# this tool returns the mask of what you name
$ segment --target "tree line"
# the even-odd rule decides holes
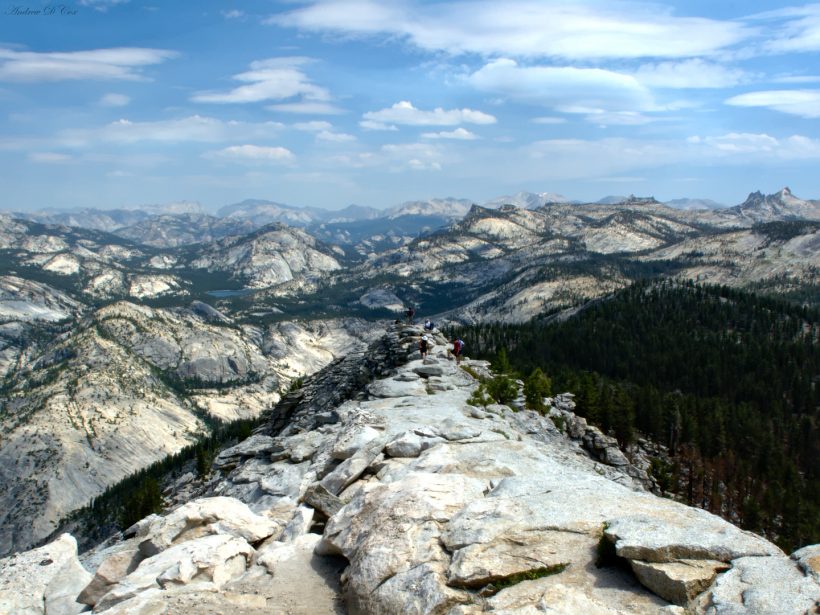
[[[551,378],[554,391],[571,391],[576,395],[577,413],[616,437],[624,447],[641,435],[669,447],[672,462],[669,467],[658,459],[652,470],[660,485],[692,505],[700,506],[771,539],[787,550],[820,541],[820,433],[818,429],[820,366],[820,315],[817,310],[734,289],[668,281],[640,281],[608,298],[594,302],[567,320],[536,320],[521,325],[483,324],[453,331],[464,339],[471,355],[507,363],[523,377],[539,368]]]

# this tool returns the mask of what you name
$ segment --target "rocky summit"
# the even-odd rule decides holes
[[[571,396],[552,398],[546,414],[501,405],[473,406],[468,402],[488,364],[465,359],[459,367],[447,353],[447,340],[436,333],[427,359],[416,351],[421,329],[397,324],[366,350],[335,361],[283,398],[264,425],[244,441],[219,453],[211,474],[170,495],[166,515],[150,515],[121,534],[78,556],[75,539],[67,533],[48,545],[0,560],[0,612],[142,614],[157,613],[434,614],[517,613],[632,613],[789,614],[816,613],[820,599],[820,545],[806,547],[789,556],[774,545],[715,516],[652,494],[639,468],[598,441],[596,453],[588,450],[596,438],[571,418]]]

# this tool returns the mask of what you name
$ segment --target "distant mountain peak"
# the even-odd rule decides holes
[[[765,195],[759,190],[751,193],[743,203],[730,209],[734,213],[755,222],[765,222],[779,220],[802,219],[820,219],[820,201],[805,200],[795,196],[787,186],[774,194]]]

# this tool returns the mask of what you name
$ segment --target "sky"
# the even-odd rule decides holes
[[[196,200],[210,211],[250,197],[337,210],[352,203],[385,209],[407,201],[451,196],[481,202],[520,191],[549,192],[591,202],[607,195],[709,198],[728,205],[739,204],[751,191],[774,192],[785,186],[801,198],[820,198],[820,5],[750,0],[656,2],[516,0],[263,0],[251,1],[67,0],[65,4],[39,0],[4,0],[0,5],[0,210],[91,207],[103,209]]]

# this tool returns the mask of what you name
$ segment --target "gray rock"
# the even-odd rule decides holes
[[[331,455],[334,459],[343,460],[349,458],[369,442],[381,435],[378,431],[367,425],[362,425],[341,433],[334,444]]]
[[[799,550],[794,552],[791,556],[793,560],[797,561],[803,571],[808,575],[813,577],[816,581],[820,582],[820,544],[805,546]]]
[[[729,564],[713,560],[683,560],[665,563],[653,563],[630,560],[630,564],[637,577],[643,585],[659,596],[671,602],[685,607],[691,600],[711,586],[718,573],[730,568]]]
[[[110,554],[98,567],[93,578],[77,597],[78,602],[91,606],[95,606],[99,599],[109,591],[113,585],[133,571],[143,558],[138,548],[130,548]]]
[[[386,438],[382,436],[370,441],[361,448],[351,457],[347,459],[321,480],[321,484],[330,493],[337,495],[358,478],[365,471],[381,452],[384,447]]]
[[[437,363],[432,364],[426,364],[412,368],[414,372],[423,377],[436,376],[444,376],[444,368]]]
[[[743,557],[732,562],[732,569],[718,577],[709,595],[709,605],[705,612],[710,615],[738,615],[752,613],[756,615],[800,615],[816,612],[820,598],[820,585],[814,578],[805,576],[796,563],[785,557],[773,556],[769,557]]]
[[[27,615],[44,614],[46,606],[50,600],[55,612],[71,614],[80,612],[84,606],[73,601],[92,577],[82,566],[77,558],[77,542],[70,534],[63,534],[56,540],[40,548],[11,556],[0,560],[0,613]]]
[[[395,379],[378,380],[367,387],[370,394],[376,397],[387,398],[426,395],[426,387],[424,381],[420,380],[416,381],[399,381]]]
[[[709,559],[727,562],[746,556],[783,555],[779,549],[759,536],[742,530],[717,517],[699,509],[682,507],[678,508],[653,511],[651,515],[644,514],[621,517],[609,520],[604,533],[615,545],[617,554],[628,559],[650,562],[669,562],[682,559]]]
[[[323,486],[319,483],[315,483],[307,489],[302,499],[304,503],[323,513],[326,517],[331,517],[339,511],[345,504],[335,495],[331,493]]]
[[[397,458],[400,457],[409,458],[418,457],[422,450],[422,438],[416,434],[408,431],[386,445],[385,452],[391,457]]]

